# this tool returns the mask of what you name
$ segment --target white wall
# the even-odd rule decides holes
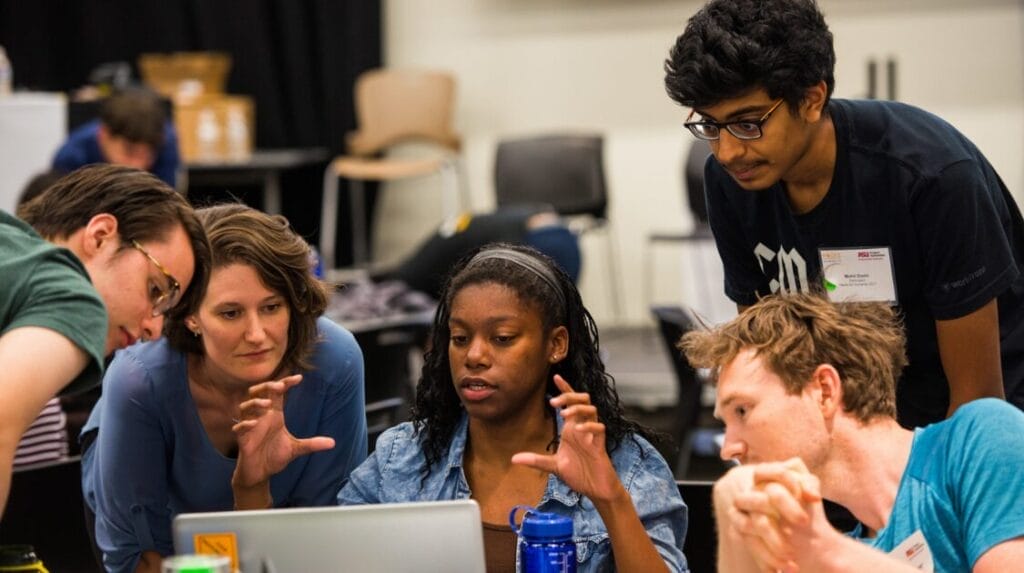
[[[589,237],[584,243],[585,268],[581,288],[585,300],[601,324],[648,321],[640,268],[649,231],[686,228],[691,224],[682,197],[681,160],[691,138],[680,126],[687,112],[673,104],[664,93],[662,64],[667,51],[701,2],[656,0],[384,0],[385,63],[390,66],[444,68],[458,77],[457,127],[464,137],[466,180],[470,186],[473,210],[493,208],[492,168],[495,142],[501,137],[565,129],[599,130],[606,135],[606,166],[611,195],[610,211],[620,256],[620,290],[625,293],[626,316],[614,319],[609,299],[603,239]],[[944,116],[979,144],[1018,198],[1024,191],[1024,8],[1017,0],[819,0],[837,40],[837,96],[854,97],[866,93],[865,60],[895,56],[900,65],[899,98]],[[418,189],[415,196],[401,190],[386,193],[379,213],[385,221],[376,241],[380,258],[394,260],[432,230],[440,215],[439,189]],[[726,319],[733,309],[721,294],[720,270],[706,270],[713,298],[710,303],[693,276],[696,268],[690,254],[674,247],[657,250],[658,282],[655,286],[658,301],[687,300],[715,318]],[[714,253],[703,253],[703,269],[719,265]]]

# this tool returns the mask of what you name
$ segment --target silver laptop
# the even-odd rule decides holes
[[[223,549],[234,543],[240,570],[246,573],[344,572],[483,572],[485,568],[480,512],[477,503],[471,500],[371,505],[179,514],[173,521],[174,545],[177,554],[204,552],[212,545]]]

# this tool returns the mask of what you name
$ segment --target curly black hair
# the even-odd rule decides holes
[[[664,65],[666,91],[673,100],[686,107],[703,108],[743,95],[753,89],[764,87],[770,98],[783,98],[794,112],[803,100],[807,89],[825,80],[828,98],[833,93],[835,56],[832,35],[815,0],[711,0],[690,19],[684,32],[676,40]]]
[[[591,402],[597,407],[599,420],[606,425],[606,448],[610,453],[628,436],[634,433],[651,439],[653,431],[625,418],[612,375],[607,374],[599,353],[599,336],[594,320],[583,304],[578,291],[568,275],[548,257],[529,247],[504,244],[493,244],[482,248],[460,260],[451,271],[435,316],[430,340],[411,415],[427,461],[425,472],[441,460],[447,450],[463,410],[452,380],[448,354],[450,331],[448,322],[454,297],[466,286],[489,283],[502,285],[515,291],[520,300],[534,305],[541,314],[546,331],[562,324],[568,331],[568,355],[550,368],[546,394],[557,395],[561,392],[554,386],[553,375],[561,375],[577,391],[589,393]],[[538,260],[550,271],[563,295],[564,306],[547,281],[521,265],[503,258],[487,258],[466,267],[477,253],[497,248],[514,250]]]

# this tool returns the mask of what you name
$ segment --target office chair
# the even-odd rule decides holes
[[[403,397],[394,397],[367,403],[365,407],[365,412],[367,420],[367,433],[368,445],[367,454],[372,454],[375,448],[377,439],[386,430],[408,419],[409,406]]]
[[[671,436],[677,447],[674,457],[665,456],[676,477],[685,477],[688,469],[692,445],[691,437],[697,425],[701,406],[702,380],[700,375],[691,365],[676,345],[685,333],[702,327],[701,322],[690,309],[677,306],[654,306],[650,308],[658,324],[663,343],[670,357],[678,387],[678,397],[673,427],[670,431]]]
[[[324,177],[321,222],[320,251],[325,269],[334,269],[336,265],[335,243],[337,232],[338,178],[349,180],[353,262],[357,267],[368,262],[368,236],[365,220],[363,181],[391,181],[440,173],[444,181],[443,210],[444,217],[454,216],[459,210],[459,186],[456,172],[461,140],[451,127],[454,106],[455,80],[450,74],[434,71],[378,69],[360,74],[355,85],[355,101],[358,129],[347,136],[347,155],[334,158],[325,170]],[[441,150],[441,154],[412,158],[387,157],[385,153],[401,143],[424,142],[433,144]],[[461,202],[469,204],[464,196]]]
[[[694,222],[694,228],[688,233],[668,232],[657,232],[648,234],[644,265],[645,296],[648,304],[654,303],[654,247],[661,243],[699,246],[703,243],[712,242],[713,237],[708,221],[708,215],[703,186],[704,166],[708,156],[711,152],[709,144],[702,140],[695,140],[688,151],[683,167],[685,197]],[[711,308],[711,295],[707,282],[702,277],[706,276],[701,253],[697,249],[690,256],[695,264],[695,275],[702,286],[701,306],[705,311]]]
[[[713,481],[686,481],[676,480],[678,490],[688,509],[688,524],[683,549],[691,573],[712,573],[716,572],[717,550],[717,530],[714,518],[713,493]]]
[[[498,208],[515,205],[548,204],[560,215],[569,219],[570,228],[579,233],[594,230],[604,230],[607,248],[607,262],[613,310],[616,316],[622,316],[617,257],[611,223],[607,216],[608,198],[603,159],[603,136],[595,134],[551,134],[503,141],[498,144],[495,162],[495,187]]]

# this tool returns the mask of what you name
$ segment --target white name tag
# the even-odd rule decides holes
[[[901,543],[895,548],[889,554],[899,560],[927,573],[934,573],[934,568],[933,557],[925,539],[921,531],[917,531]]]
[[[864,247],[862,248],[819,249],[825,289],[831,302],[887,302],[891,304],[898,304],[890,249],[886,247]]]

